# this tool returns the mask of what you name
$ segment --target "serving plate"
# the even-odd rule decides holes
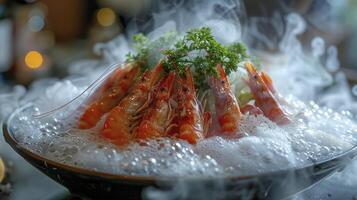
[[[210,197],[218,194],[220,199],[244,199],[248,198],[257,199],[285,199],[310,187],[337,171],[343,169],[357,154],[357,146],[354,147],[336,156],[319,162],[313,163],[302,168],[296,168],[287,170],[283,170],[251,176],[198,177],[165,177],[120,175],[105,173],[73,166],[66,165],[43,157],[29,150],[17,141],[8,125],[13,117],[17,112],[15,111],[3,125],[3,132],[6,142],[20,155],[32,165],[49,177],[66,187],[75,196],[87,199],[142,199],[144,190],[149,187],[159,189],[163,191],[169,191],[178,186],[185,186],[180,188],[186,190],[180,194],[176,194],[175,199],[194,199]]]

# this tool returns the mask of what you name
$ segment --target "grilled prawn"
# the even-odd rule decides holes
[[[166,136],[167,134],[168,128],[172,121],[174,115],[172,106],[170,101],[172,98],[174,81],[175,77],[175,73],[171,72],[165,77],[161,80],[156,89],[155,96],[152,104],[150,108],[146,112],[143,118],[135,132],[135,137],[138,139],[144,139],[158,137]]]
[[[139,66],[132,67],[127,65],[124,69],[117,69],[104,85],[99,90],[100,95],[98,99],[94,100],[93,102],[88,105],[84,112],[81,116],[79,122],[79,129],[88,129],[94,127],[103,115],[108,112],[117,105],[122,98],[126,95],[130,87],[134,81],[134,79],[138,74],[140,70]]]
[[[203,112],[202,107],[196,95],[193,79],[190,69],[186,69],[186,75],[185,79],[181,79],[180,82],[178,92],[178,102],[179,116],[177,117],[178,127],[178,138],[185,140],[192,144],[196,144],[200,140],[204,139],[207,133],[209,126],[211,117],[209,112]]]
[[[272,81],[269,76],[265,73],[258,73],[252,64],[248,63],[245,66],[248,73],[248,79],[247,83],[250,89],[255,100],[255,105],[260,108],[266,117],[278,124],[286,124],[290,122],[290,119],[281,107],[275,96],[275,89],[273,88]]]
[[[218,131],[228,136],[236,136],[237,133],[239,133],[239,123],[241,116],[241,112],[236,98],[231,88],[230,84],[222,66],[217,64],[217,69],[219,73],[219,78],[215,77],[210,77],[209,84],[213,92],[215,100],[216,116],[221,130]]]
[[[122,99],[118,105],[110,111],[104,124],[104,128],[101,132],[101,135],[119,146],[124,146],[129,143],[133,138],[132,131],[137,125],[143,114],[143,112],[149,105],[152,99],[152,89],[158,80],[160,76],[162,69],[162,65],[160,64],[153,69],[149,71],[144,72],[141,78],[133,85],[131,90],[129,94]]]

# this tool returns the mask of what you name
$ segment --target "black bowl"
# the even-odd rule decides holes
[[[5,140],[14,150],[31,164],[49,177],[66,187],[72,194],[81,197],[92,199],[141,199],[143,190],[148,187],[158,188],[164,191],[169,191],[178,184],[183,184],[187,186],[185,194],[178,195],[176,199],[192,199],[212,197],[219,194],[220,199],[241,199],[249,197],[256,199],[284,199],[308,188],[337,171],[344,168],[357,153],[357,148],[356,146],[349,150],[332,158],[303,167],[250,176],[208,177],[163,177],[141,176],[129,176],[104,173],[82,168],[66,165],[43,157],[34,153],[18,143],[7,125],[12,117],[10,116],[8,122],[3,124],[3,132]]]

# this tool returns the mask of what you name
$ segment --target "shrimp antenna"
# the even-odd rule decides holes
[[[88,91],[94,88],[92,88],[92,87],[99,83],[100,80],[109,72],[116,68],[114,67],[123,63],[115,63],[110,65],[109,66],[95,81],[94,81],[82,92],[71,100],[63,105],[60,106],[51,110],[40,114],[34,115],[32,116],[36,119],[39,119],[50,115],[64,108],[69,105],[75,101],[84,94]]]

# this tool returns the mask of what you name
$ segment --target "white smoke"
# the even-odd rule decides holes
[[[357,115],[357,104],[352,95],[346,78],[342,72],[338,72],[340,67],[337,49],[333,46],[326,47],[323,38],[315,37],[311,42],[311,46],[306,50],[297,37],[305,32],[308,27],[304,18],[295,12],[282,17],[276,12],[271,19],[261,18],[249,18],[247,24],[242,24],[242,16],[245,17],[245,13],[241,13],[244,6],[239,3],[225,0],[223,4],[219,1],[210,1],[205,5],[192,1],[186,7],[183,2],[172,10],[165,8],[165,11],[156,13],[154,19],[155,28],[159,27],[163,24],[168,23],[179,31],[184,31],[191,27],[206,25],[210,26],[214,31],[215,36],[222,42],[230,42],[243,40],[246,43],[250,45],[250,50],[258,55],[262,58],[263,64],[272,76],[276,86],[282,95],[293,95],[305,101],[315,101],[324,106],[330,107],[336,110],[349,110]],[[216,194],[220,194],[222,187],[218,190],[210,190],[202,186],[194,186],[195,190],[190,190],[192,184],[183,183],[179,183],[171,189],[173,190],[166,190],[148,189],[144,194],[147,199],[189,199],[193,197],[188,194],[196,194],[203,199],[216,199],[216,196],[210,191],[216,191]],[[219,13],[215,12],[216,6],[221,6],[226,10]],[[275,50],[274,54],[260,50],[262,46],[266,50]],[[231,13],[230,17],[224,18],[222,13]],[[269,37],[268,33],[272,33],[276,37]],[[262,24],[269,25],[262,29]],[[290,181],[295,181],[293,176]],[[249,198],[249,194],[245,197]]]
[[[336,47],[332,46],[326,48],[324,40],[319,37],[313,39],[309,48],[304,48],[298,37],[308,28],[305,20],[296,12],[283,17],[276,12],[272,18],[247,18],[244,10],[244,6],[240,1],[226,0],[222,1],[218,0],[205,1],[201,0],[191,1],[182,1],[163,2],[159,1],[153,7],[152,19],[143,25],[135,21],[129,23],[126,37],[122,35],[107,43],[97,44],[94,49],[95,53],[102,56],[103,60],[86,60],[73,63],[71,74],[92,74],[93,78],[105,70],[102,66],[107,66],[115,62],[124,62],[125,54],[130,51],[130,36],[143,30],[153,39],[165,32],[170,31],[184,32],[191,28],[206,26],[211,27],[215,36],[220,42],[227,43],[238,41],[242,41],[248,44],[251,52],[260,57],[265,67],[272,76],[278,90],[284,95],[293,95],[305,101],[314,101],[337,110],[350,110],[357,114],[357,105],[352,95],[345,77],[339,70],[340,65],[338,61]],[[225,192],[224,183],[218,182],[210,187],[203,185],[194,185],[179,181],[171,190],[165,191],[152,188],[147,189],[143,194],[146,199],[188,199],[192,198],[209,199],[220,199]],[[30,93],[23,99],[18,100],[24,93],[23,88],[14,92],[11,101],[19,104],[11,104],[5,114],[11,113],[12,108],[32,100],[31,94],[38,94],[38,91]],[[37,82],[32,91],[41,90],[45,93],[44,87],[54,82]],[[244,196],[248,199],[252,196],[249,191],[242,191]],[[9,99],[1,98],[5,103],[9,103]]]

